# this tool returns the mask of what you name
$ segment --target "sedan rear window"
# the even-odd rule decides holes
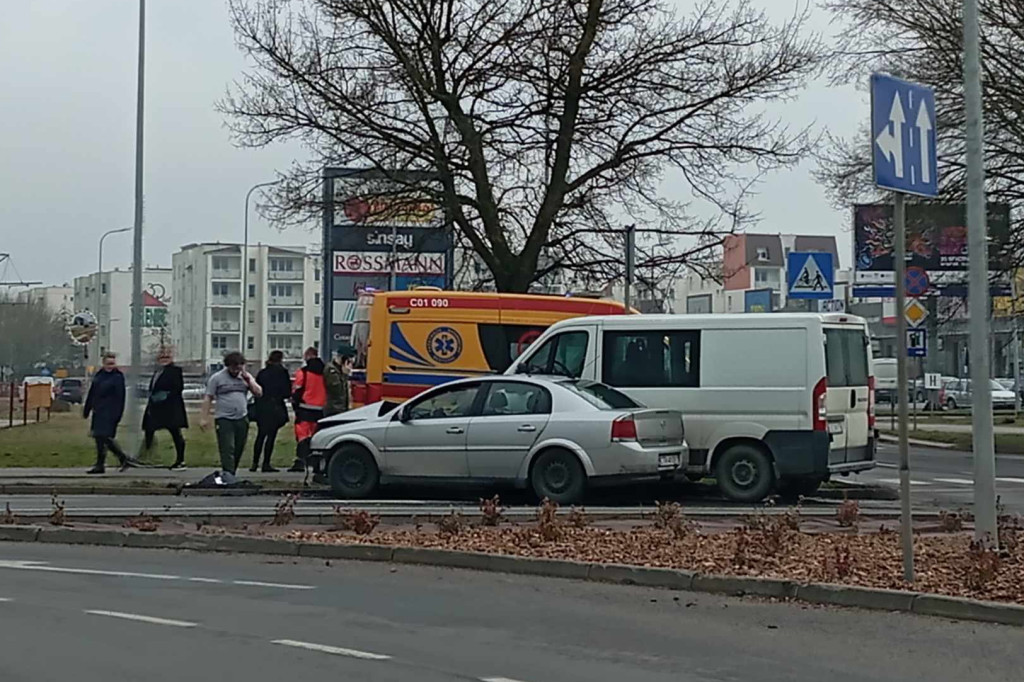
[[[628,396],[624,393],[602,383],[578,380],[576,381],[560,381],[560,385],[572,391],[599,409],[628,409],[644,407],[642,405]]]

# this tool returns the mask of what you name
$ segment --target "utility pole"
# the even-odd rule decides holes
[[[631,306],[633,282],[634,282],[635,260],[635,243],[636,225],[632,224],[625,227],[626,238],[625,259],[625,275],[624,302],[627,314]]]
[[[240,324],[240,335],[239,350],[244,353],[248,350],[247,345],[247,319],[249,302],[248,301],[248,273],[249,221],[249,203],[252,193],[258,189],[274,185],[280,182],[276,180],[256,184],[247,191],[245,198],[244,233],[241,260],[241,269],[242,289],[241,293],[242,309]]]
[[[908,381],[906,340],[907,336],[906,303],[906,241],[905,198],[902,192],[894,192],[894,270],[897,326],[897,426],[901,512],[901,538],[904,574],[904,580],[911,584],[914,580],[913,532],[910,492],[910,475],[908,429]]]
[[[988,338],[990,327],[988,279],[988,254],[983,146],[983,122],[979,14],[978,0],[964,0],[964,88],[966,119],[967,209],[969,272],[969,308],[971,312],[969,328],[970,372],[972,391],[972,420],[975,487],[974,493],[975,539],[994,549],[998,549],[998,540],[995,498],[995,463]]]
[[[143,299],[143,166],[144,112],[145,0],[139,0],[139,22],[136,133],[133,262],[131,308],[131,365],[129,375],[127,417],[133,434],[138,435],[139,425],[139,394],[138,385],[141,374],[142,347]]]

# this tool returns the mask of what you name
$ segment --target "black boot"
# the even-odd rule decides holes
[[[105,469],[104,465],[98,463],[92,468],[85,473],[90,475],[99,474],[105,474]]]

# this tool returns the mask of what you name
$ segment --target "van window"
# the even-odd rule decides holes
[[[562,375],[578,378],[582,375],[585,361],[589,333],[582,331],[571,331],[555,335],[545,341],[527,361],[521,371],[531,373]]]
[[[867,352],[867,339],[863,329],[825,328],[825,347],[827,380],[829,388],[838,387],[867,386],[870,373]]]
[[[544,331],[544,327],[539,326],[488,324],[480,323],[478,329],[481,345],[489,368],[496,373],[503,373],[529,346]]]
[[[665,331],[640,330],[621,332],[606,332],[604,336],[602,362],[603,366],[602,380],[611,386],[634,387],[699,387],[699,360],[700,330],[673,330]]]

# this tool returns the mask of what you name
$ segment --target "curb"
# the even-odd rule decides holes
[[[920,439],[908,438],[908,444],[922,447],[926,447],[942,449],[951,449],[955,447],[955,444],[949,443],[925,440]],[[898,443],[897,436],[885,433],[879,434],[879,440],[890,443]]]
[[[815,604],[907,613],[952,619],[1024,626],[1024,605],[979,600],[934,594],[823,583],[800,583],[784,579],[705,574],[684,570],[616,564],[591,563],[427,548],[361,544],[341,545],[295,542],[283,539],[227,535],[145,533],[123,530],[80,529],[68,527],[15,526],[0,526],[0,542],[33,542],[157,549],[173,549],[396,563],[505,573],[736,596],[753,596],[796,600]]]

